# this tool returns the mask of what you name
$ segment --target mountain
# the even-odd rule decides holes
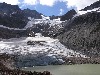
[[[83,11],[92,10],[92,9],[100,7],[100,0],[94,3],[89,6],[88,6],[81,10]]]
[[[90,57],[100,57],[100,14],[99,9],[97,12],[96,10],[92,12],[91,13],[91,9],[90,12],[85,12],[84,14],[80,15],[77,16],[71,19],[65,23],[65,26],[63,32],[60,33],[63,33],[59,35],[58,38],[62,44],[66,45],[67,48],[74,50],[83,54],[85,54]],[[93,5],[93,9],[95,7],[99,8],[97,6],[99,6],[99,3],[100,1],[98,1],[93,4],[85,8],[84,10],[92,7]],[[96,4],[96,6],[94,5]],[[82,12],[84,12],[83,10]]]

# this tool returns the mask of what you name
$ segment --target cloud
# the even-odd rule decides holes
[[[48,6],[52,7],[56,2],[61,1],[59,2],[67,1],[65,0],[25,0],[22,2],[28,5],[35,5],[39,4]]]
[[[88,6],[93,3],[97,1],[100,1],[98,0],[66,0],[67,2],[67,4],[69,8],[72,7],[76,7],[78,11],[79,10],[82,9],[87,6]]]
[[[37,5],[39,1],[40,0],[24,0],[22,3],[29,5]]]
[[[64,11],[63,9],[60,9],[60,11],[59,15],[62,15]]]
[[[72,7],[76,7],[78,11],[79,10],[82,9],[87,6],[88,6],[93,3],[97,1],[100,1],[98,0],[24,0],[24,4],[25,3],[29,5],[35,5],[39,4],[48,6],[52,6],[57,2],[66,2],[66,6],[69,8]]]
[[[22,2],[28,5],[35,5],[39,4],[49,6],[53,6],[54,4],[57,0],[25,0]]]
[[[16,5],[20,3],[18,0],[0,0],[1,3],[4,2],[8,4]]]
[[[57,0],[40,0],[40,4],[42,5],[53,6],[56,1]]]
[[[57,2],[65,2],[66,3],[66,7],[71,8],[72,7],[76,7],[78,11],[79,10],[82,9],[87,6],[88,6],[93,3],[97,1],[100,1],[98,0],[23,0],[19,2],[19,0],[0,0],[0,2],[5,2],[9,4],[16,5],[22,3],[20,4],[26,5],[24,4],[31,5],[35,5],[39,4],[49,6],[53,7],[52,6]]]

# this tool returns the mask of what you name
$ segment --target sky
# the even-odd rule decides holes
[[[0,0],[0,2],[4,2],[8,4],[15,5],[20,5],[18,6],[22,9],[26,9],[29,8],[29,9],[38,11],[38,12],[43,14],[47,16],[57,15],[56,16],[62,15],[68,12],[69,10],[74,9],[77,11],[84,8],[84,7],[88,6],[93,3],[97,1],[100,1],[98,0]]]

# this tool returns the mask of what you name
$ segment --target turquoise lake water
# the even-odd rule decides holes
[[[49,66],[37,66],[29,68],[22,68],[27,71],[33,71],[31,72],[36,71],[41,72],[45,71],[49,71],[53,74],[51,75],[100,75],[100,65],[98,64],[88,64],[84,65],[63,65]]]

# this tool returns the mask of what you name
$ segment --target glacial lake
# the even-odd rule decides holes
[[[34,71],[40,72],[47,71],[51,72],[52,75],[100,75],[100,64],[87,64],[83,65],[63,65],[49,66],[37,66],[30,68],[22,68],[23,70],[35,72]]]

